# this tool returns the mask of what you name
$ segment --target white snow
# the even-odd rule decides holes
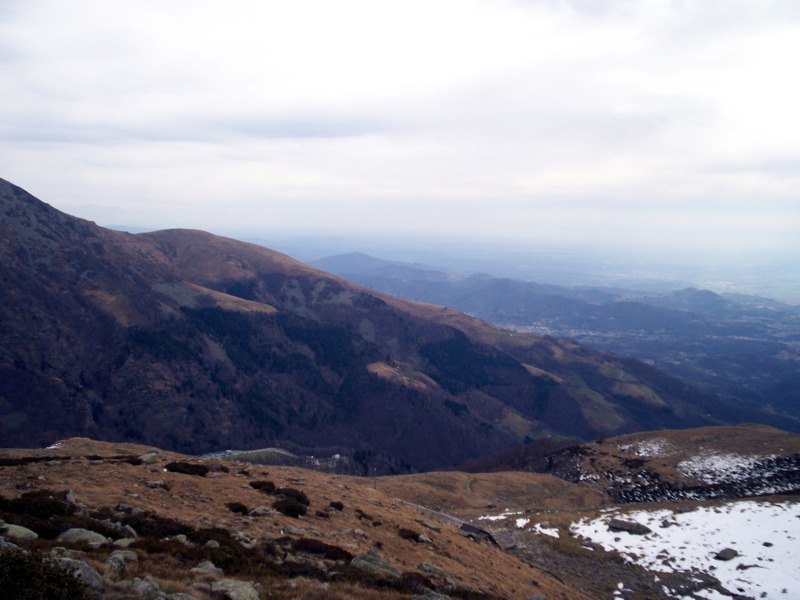
[[[707,484],[721,483],[736,479],[751,472],[753,466],[757,463],[773,456],[749,456],[733,453],[723,453],[713,452],[698,455],[678,463],[678,469],[686,476],[694,477]]]
[[[599,544],[607,550],[617,550],[629,560],[655,572],[687,571],[696,570],[705,572],[719,579],[722,585],[731,592],[759,598],[800,598],[800,503],[741,500],[708,507],[700,507],[689,513],[676,513],[671,510],[641,510],[625,513],[614,511],[592,520],[582,520],[571,527],[573,533]],[[654,533],[643,536],[608,531],[607,521],[614,516],[639,522],[651,528]],[[725,548],[734,548],[740,555],[729,561],[715,560],[714,555]],[[713,591],[704,591],[701,597],[713,600],[725,597]]]
[[[638,456],[651,458],[665,456],[671,453],[672,448],[670,443],[666,440],[662,438],[655,438],[653,439],[640,441],[629,444],[621,444],[617,446],[621,452],[632,453]]]
[[[531,529],[534,533],[545,535],[555,538],[559,538],[560,536],[558,529],[554,527],[547,527],[540,523],[536,523]]]
[[[496,515],[490,515],[478,517],[478,520],[484,520],[495,521],[504,520],[510,517],[518,516],[523,513],[516,511],[511,511],[510,509],[506,508],[502,514]]]
[[[524,528],[530,521],[530,518],[517,518],[516,521],[516,527],[522,529],[520,528]]]

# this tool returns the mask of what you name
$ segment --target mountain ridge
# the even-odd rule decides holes
[[[597,353],[568,340],[555,340],[503,330],[451,309],[379,294],[263,247],[194,230],[172,230],[134,234],[108,230],[61,213],[8,182],[0,182],[2,222],[0,393],[0,445],[42,445],[72,434],[149,443],[188,453],[264,447],[284,441],[309,449],[337,446],[360,459],[361,469],[403,471],[448,466],[531,439],[551,437],[590,438],[640,429],[697,426],[747,420],[764,415],[727,404],[636,361]]]

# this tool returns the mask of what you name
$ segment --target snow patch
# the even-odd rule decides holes
[[[538,534],[545,535],[558,539],[560,536],[558,529],[554,527],[548,527],[541,524],[537,523],[530,529],[534,532]]]
[[[800,502],[771,503],[748,500],[739,500],[682,513],[666,509],[626,512],[614,511],[592,520],[584,519],[572,525],[571,532],[597,543],[607,550],[616,550],[630,562],[638,564],[654,572],[682,572],[699,571],[716,577],[729,592],[753,597],[774,598],[800,598]],[[655,532],[644,537],[609,531],[607,524],[614,515],[649,527]],[[724,548],[734,548],[739,554],[732,560],[725,561],[714,558]],[[715,600],[725,597],[712,590],[693,593],[698,597]],[[670,591],[671,598],[683,598],[678,593]]]
[[[628,444],[619,444],[618,449],[622,452],[634,454],[641,457],[650,458],[667,456],[671,453],[672,447],[668,441],[662,438],[653,438],[655,439],[641,441]]]
[[[679,462],[677,466],[683,475],[696,478],[706,484],[714,484],[727,482],[749,474],[757,463],[775,456],[749,456],[733,453],[707,453]]]

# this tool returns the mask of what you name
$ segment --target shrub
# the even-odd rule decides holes
[[[317,555],[327,559],[334,560],[349,561],[354,557],[351,553],[340,547],[328,544],[319,540],[312,538],[301,538],[294,541],[292,545],[294,551]]]
[[[405,528],[400,528],[398,532],[401,538],[411,540],[417,542],[419,541],[419,534],[412,530]]]
[[[232,512],[245,515],[248,514],[249,510],[244,504],[237,502],[230,502],[226,503],[226,507]]]
[[[5,551],[0,551],[0,588],[5,598],[12,598],[16,600],[38,600],[44,598],[51,600],[90,600],[93,596],[85,585],[75,578],[70,572],[63,570],[50,559],[36,553],[24,553],[20,551]]]
[[[273,493],[277,496],[285,498],[292,498],[296,500],[307,507],[310,506],[310,502],[307,496],[303,491],[292,488],[277,488]]]
[[[331,501],[329,505],[332,509],[333,508],[338,511],[343,511],[344,507],[343,503],[339,501]]]
[[[297,518],[307,513],[307,506],[294,497],[284,497],[275,501],[272,505],[274,509],[283,514],[290,517]]]
[[[165,469],[170,472],[180,473],[190,475],[205,477],[210,470],[208,466],[177,461],[166,464]]]
[[[250,487],[266,494],[270,494],[274,492],[277,486],[271,481],[262,480],[260,481],[253,481],[249,483]]]

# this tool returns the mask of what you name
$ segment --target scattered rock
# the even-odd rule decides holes
[[[127,563],[138,562],[138,557],[135,552],[126,550],[116,550],[110,554],[105,563],[107,572],[112,575],[119,576],[123,574],[127,569]]]
[[[428,536],[426,534],[422,533],[421,535],[420,533],[417,539],[419,542],[432,544],[433,543],[432,539]]]
[[[611,531],[617,531],[626,532],[633,535],[646,535],[652,533],[651,529],[644,525],[633,521],[627,521],[613,517],[608,523],[608,529]]]
[[[0,534],[12,539],[25,540],[36,539],[39,537],[37,533],[25,527],[12,524],[3,524],[0,528]]]
[[[152,480],[147,482],[147,487],[151,489],[169,489],[167,484],[162,480]]]
[[[300,528],[296,528],[290,525],[286,525],[281,530],[283,534],[288,535],[295,535],[302,536],[306,535],[306,531]]]
[[[146,600],[152,600],[156,598],[162,597],[160,587],[158,583],[155,579],[148,575],[143,578],[138,578],[134,579],[130,586],[131,590]]]
[[[267,516],[275,512],[271,507],[263,506],[258,507],[254,508],[248,512],[248,516],[255,517],[260,517]]]
[[[444,570],[436,566],[426,562],[423,562],[418,565],[418,568],[424,572],[437,577],[445,578],[446,574]]]
[[[415,519],[416,522],[426,528],[438,533],[439,532],[441,532],[441,527],[429,523],[422,519]]]
[[[253,583],[249,582],[229,579],[225,579],[212,583],[212,592],[215,598],[220,598],[226,600],[259,600],[259,594],[258,590]]]
[[[71,573],[77,579],[92,589],[98,589],[104,586],[103,580],[99,573],[91,566],[83,561],[65,557],[54,557],[53,560],[59,567]]]
[[[56,539],[58,541],[72,543],[84,542],[93,547],[97,547],[106,543],[109,541],[106,537],[96,532],[81,528],[71,528],[59,535]]]
[[[152,464],[158,461],[160,457],[160,452],[155,450],[149,452],[138,457],[138,460],[145,464]]]
[[[19,550],[19,547],[15,544],[9,541],[4,537],[0,537],[0,551],[5,550]]]
[[[381,558],[379,554],[370,549],[368,552],[352,559],[350,565],[365,572],[381,576],[388,579],[400,579],[402,575],[399,569]]]
[[[219,542],[215,540],[208,540],[204,545],[205,547],[210,548],[219,548],[220,546]]]
[[[125,538],[136,539],[138,536],[137,532],[129,525],[125,525],[120,528],[120,532]]]
[[[208,575],[223,576],[223,570],[215,566],[212,562],[208,561],[201,562],[195,567],[190,570],[193,573],[199,575]]]
[[[739,556],[739,552],[734,549],[730,548],[726,548],[718,552],[715,556],[714,555],[715,560],[728,561]]]
[[[413,600],[451,600],[451,597],[446,595],[440,594],[436,592],[431,591],[423,595],[415,596],[414,595]]]

